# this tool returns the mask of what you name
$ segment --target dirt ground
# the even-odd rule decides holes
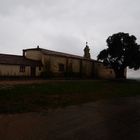
[[[2,115],[0,115],[0,139],[3,140],[139,140],[140,138],[140,96],[136,97],[122,97],[118,99],[103,100],[77,106],[71,106],[61,109],[43,111],[39,113],[34,112],[30,113]]]

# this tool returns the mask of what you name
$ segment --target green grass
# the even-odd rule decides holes
[[[85,103],[99,100],[104,99],[115,98],[123,96],[135,96],[140,94],[140,82],[130,80],[124,81],[100,81],[85,80],[81,81],[53,81],[40,84],[17,85],[9,86],[0,85],[0,113],[10,113],[25,112],[36,111],[40,111],[43,109],[53,108],[60,107],[64,107],[69,105],[73,105]]]

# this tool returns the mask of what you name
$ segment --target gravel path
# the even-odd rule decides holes
[[[0,139],[3,140],[139,140],[140,138],[140,97],[123,97],[118,99],[104,100],[86,104],[78,106],[73,106],[55,110],[44,111],[40,113],[32,113],[4,115],[0,115]]]

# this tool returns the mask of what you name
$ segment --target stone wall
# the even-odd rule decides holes
[[[42,59],[42,55],[40,51],[38,50],[29,50],[25,52],[26,59],[27,58],[33,60],[41,60]]]
[[[82,76],[85,77],[92,77],[92,74],[93,70],[92,72],[93,68],[93,62],[91,61],[86,60],[82,60]]]
[[[64,57],[52,55],[45,55],[42,57],[42,61],[46,68],[49,68],[49,71],[56,76],[60,76],[75,77],[81,77],[79,76],[86,77],[91,77],[92,75],[92,69],[93,65],[91,61],[83,59],[79,59],[73,58]],[[59,65],[63,65],[64,67],[64,71],[60,71]]]
[[[102,64],[104,63],[96,62],[95,60],[94,65],[94,76],[95,78],[108,79],[114,79],[115,78],[115,74],[114,70],[107,67]]]
[[[31,74],[31,67],[29,66],[25,66],[25,71],[21,72],[20,70],[20,66],[18,65],[9,65],[5,64],[7,65],[0,64],[0,76],[13,76],[17,77],[18,76],[27,76],[28,77],[29,76],[30,78]],[[41,72],[42,72],[43,68],[40,69],[39,67],[36,67],[36,71],[35,76],[40,76]]]
[[[80,60],[78,59],[71,58],[67,58],[68,60],[68,71],[70,71],[74,73],[80,73]]]
[[[61,56],[57,55],[45,54],[41,53],[41,51],[37,50],[29,50],[27,51],[26,52],[26,57],[33,60],[41,60],[45,71],[50,74],[49,75],[49,76],[53,76],[64,77],[64,76],[69,77],[75,77],[92,78],[110,79],[115,79],[115,74],[114,70],[103,65],[103,63],[97,61],[85,59],[84,58],[82,59],[70,57]],[[125,73],[124,75],[126,75],[126,70]]]

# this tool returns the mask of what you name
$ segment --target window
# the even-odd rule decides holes
[[[64,72],[64,64],[59,64],[59,70],[60,72]]]
[[[20,66],[20,70],[19,71],[21,72],[25,72],[25,66]]]

